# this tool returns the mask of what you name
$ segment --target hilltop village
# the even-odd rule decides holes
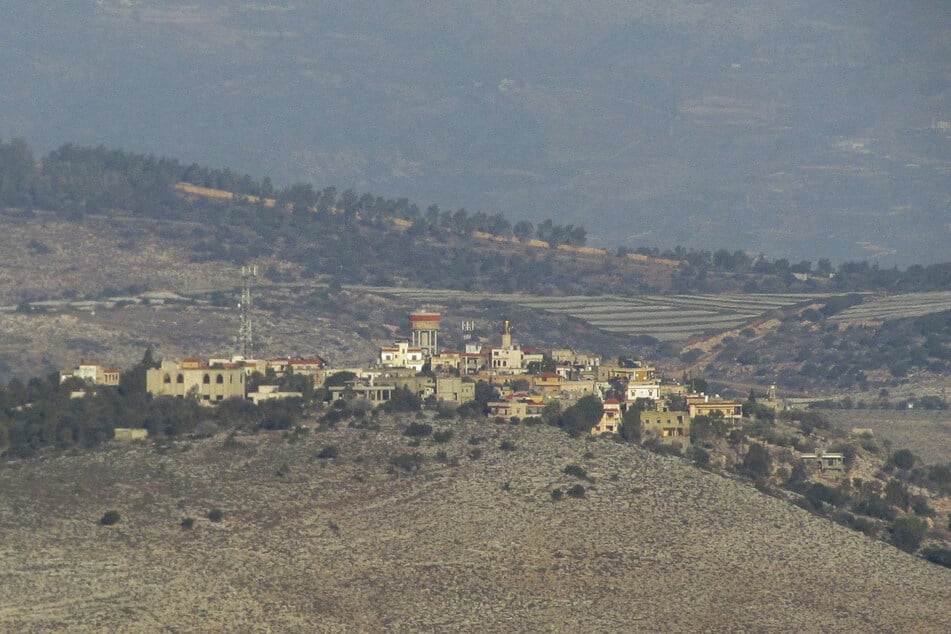
[[[320,357],[256,359],[235,355],[227,357],[167,359],[146,371],[146,389],[150,395],[195,399],[210,407],[228,399],[247,399],[255,404],[276,399],[302,398],[303,391],[282,390],[278,381],[289,376],[305,377],[315,390],[324,386],[329,401],[362,401],[369,407],[381,406],[408,393],[427,405],[457,408],[478,401],[485,416],[521,419],[543,416],[547,408],[566,409],[583,400],[600,403],[601,415],[585,430],[595,435],[623,433],[623,425],[637,411],[642,437],[685,449],[690,443],[690,422],[697,416],[711,417],[731,428],[738,426],[743,416],[743,402],[692,391],[700,383],[676,381],[659,373],[655,367],[633,359],[603,359],[598,355],[564,348],[547,351],[514,341],[512,322],[502,318],[498,344],[466,343],[463,350],[442,348],[439,343],[442,315],[419,310],[408,315],[409,337],[380,348],[376,362],[365,367],[333,367]],[[94,363],[83,363],[60,374],[62,382],[73,377],[92,384],[119,385],[120,371]]]
[[[641,445],[655,452],[686,457],[699,466],[752,478],[758,488],[873,537],[884,537],[900,548],[913,552],[929,540],[921,555],[939,564],[951,565],[951,549],[944,548],[951,530],[951,464],[925,465],[907,449],[894,450],[867,428],[840,429],[815,412],[794,409],[776,397],[774,388],[759,396],[751,393],[745,401],[706,394],[707,383],[700,378],[675,380],[647,363],[622,357],[611,359],[567,348],[544,350],[515,341],[511,320],[501,319],[496,341],[486,342],[464,336],[461,350],[441,347],[442,315],[419,310],[408,315],[408,337],[379,348],[376,360],[364,367],[335,367],[319,356],[260,359],[241,356],[152,360],[149,352],[137,368],[124,373],[92,363],[61,372],[60,382],[76,399],[96,395],[96,385],[119,385],[153,400],[141,402],[141,425],[111,428],[81,428],[73,434],[92,443],[107,439],[133,440],[198,430],[202,420],[216,419],[235,430],[280,430],[293,436],[309,429],[297,423],[303,413],[327,430],[346,420],[349,426],[379,429],[378,414],[415,412],[415,419],[399,423],[416,447],[424,435],[440,442],[452,437],[452,418],[490,420],[498,424],[524,425],[543,424],[561,427],[572,437],[608,437]],[[422,454],[397,456],[393,469],[416,465]],[[40,441],[56,432],[37,426]],[[424,420],[443,421],[444,429],[436,430]]]

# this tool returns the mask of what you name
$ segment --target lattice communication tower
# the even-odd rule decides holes
[[[242,292],[240,301],[238,306],[240,311],[240,321],[238,339],[240,343],[243,357],[247,359],[253,352],[253,334],[251,316],[252,301],[251,290],[251,285],[252,279],[258,275],[258,269],[257,265],[242,266],[241,272],[242,280]]]

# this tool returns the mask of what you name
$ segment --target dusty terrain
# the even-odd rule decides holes
[[[453,422],[454,439],[441,445],[428,438],[414,449],[391,421],[378,430],[340,429],[307,433],[292,442],[279,433],[227,440],[225,436],[170,444],[111,445],[96,453],[50,456],[0,467],[0,559],[0,629],[7,631],[89,630],[114,631],[804,631],[945,632],[951,630],[951,572],[757,492],[750,484],[693,468],[684,462],[606,440],[571,440],[554,428]],[[417,471],[391,466],[391,456],[416,452],[425,458]],[[550,491],[582,483],[586,497],[553,501]],[[594,483],[561,472],[569,463],[583,466]],[[102,527],[98,520],[110,508],[122,514],[118,525]],[[328,444],[340,448],[336,458],[316,458]],[[221,523],[205,518],[214,507],[225,512]],[[184,517],[196,518],[190,531],[179,527]],[[485,452],[476,460],[468,455],[476,446]],[[514,452],[501,449],[503,439],[515,444]]]
[[[948,463],[951,459],[951,411],[945,410],[897,409],[893,410],[854,410],[821,410],[822,414],[838,426],[847,431],[854,427],[871,428],[877,438],[890,440],[894,449],[908,448],[927,464]]]

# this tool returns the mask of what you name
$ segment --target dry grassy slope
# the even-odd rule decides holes
[[[455,423],[457,436],[446,446],[427,441],[417,450],[431,457],[439,447],[462,460],[455,468],[429,460],[418,473],[391,475],[386,470],[389,455],[410,450],[398,432],[345,429],[315,433],[292,445],[275,435],[241,439],[245,448],[225,449],[222,437],[176,445],[163,454],[150,444],[21,462],[0,469],[0,556],[4,563],[0,588],[0,629],[11,631],[65,630],[286,631],[894,631],[943,632],[951,629],[951,573],[754,491],[750,485],[692,468],[686,463],[606,441],[569,440],[555,429]],[[560,472],[569,463],[579,463],[598,479],[585,498],[551,502],[549,490],[578,482]],[[472,433],[487,437],[484,456],[475,462],[465,457]],[[96,522],[106,509],[118,509],[123,521],[107,529]],[[334,461],[312,459],[326,443],[341,447]],[[203,517],[214,506],[226,510],[225,521],[215,525]],[[199,518],[191,532],[178,528],[183,516]],[[503,438],[518,445],[513,453],[498,449]]]
[[[88,217],[81,223],[64,221],[51,214],[39,212],[32,218],[6,214],[0,218],[0,305],[14,304],[26,297],[62,298],[66,292],[73,291],[79,298],[88,293],[97,294],[107,287],[122,289],[134,284],[156,290],[165,289],[174,290],[207,284],[209,280],[226,280],[231,283],[240,283],[238,274],[225,262],[189,263],[186,246],[176,236],[192,235],[198,224],[186,222],[155,223],[121,214]],[[41,253],[30,247],[31,243],[44,249]]]
[[[851,410],[817,410],[823,415],[845,431],[855,427],[870,428],[879,439],[887,439],[891,441],[894,449],[908,448],[926,464],[951,463],[951,411],[913,409],[875,410],[869,409],[863,410],[853,409]]]

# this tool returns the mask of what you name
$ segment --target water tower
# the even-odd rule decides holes
[[[409,319],[411,334],[411,346],[423,349],[424,353],[427,357],[438,353],[438,334],[440,327],[441,319],[441,315],[437,313],[422,311],[418,311],[410,314]]]

